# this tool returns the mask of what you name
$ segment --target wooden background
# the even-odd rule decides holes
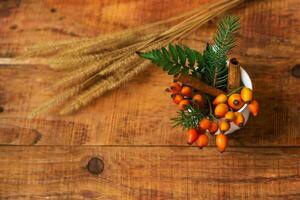
[[[213,141],[208,148],[200,150],[196,147],[187,146],[185,135],[180,129],[171,127],[169,118],[175,116],[176,108],[164,92],[165,88],[171,80],[166,74],[153,66],[149,67],[145,72],[116,90],[107,94],[74,115],[63,117],[52,114],[44,115],[36,119],[28,119],[26,114],[51,96],[40,91],[61,75],[41,65],[0,65],[0,199],[150,199],[300,199],[300,30],[300,0],[256,0],[246,2],[230,12],[241,17],[242,26],[238,39],[238,45],[231,54],[239,58],[253,80],[256,98],[262,106],[260,115],[256,119],[251,118],[245,128],[230,137],[230,147],[227,152],[221,154],[217,151]],[[13,57],[22,53],[24,47],[44,41],[98,35],[124,29],[170,17],[189,10],[211,0],[19,0],[0,0],[0,58]],[[195,48],[202,49],[215,30],[216,20],[213,20],[181,42]]]

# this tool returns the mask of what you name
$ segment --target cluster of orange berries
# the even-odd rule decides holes
[[[200,128],[201,129],[191,128],[193,129],[189,129],[187,133],[188,143],[190,145],[196,142],[197,146],[200,148],[206,147],[208,144],[209,138],[206,133],[206,131]],[[220,152],[224,152],[226,148],[228,145],[228,137],[225,135],[221,133],[217,135],[216,136],[216,144]],[[213,124],[217,124],[214,122],[209,122],[209,121],[208,119],[203,119],[199,124],[208,122],[209,123],[211,123],[211,125],[210,131],[212,130],[216,130],[208,133],[214,134],[217,130],[218,130],[217,125],[212,125]],[[212,128],[215,126],[217,128]]]
[[[199,127],[197,128],[192,128],[188,130],[187,135],[187,140],[189,145],[193,144],[195,141],[197,145],[200,148],[206,147],[208,144],[209,138],[207,134],[205,133],[209,133],[213,135],[219,130],[217,129],[221,129],[222,124],[218,124],[214,121],[212,121],[206,118],[203,118],[199,123]],[[226,148],[228,145],[228,137],[221,130],[221,133],[216,135],[216,144],[220,152],[224,152]]]
[[[173,102],[179,105],[179,109],[182,110],[183,110],[187,107],[186,106],[191,104],[191,100],[195,105],[202,106],[204,105],[204,100],[201,94],[199,93],[193,93],[193,89],[191,87],[187,86],[182,86],[177,82],[175,82],[171,84],[170,89],[172,93]]]
[[[230,122],[232,122],[239,127],[243,127],[245,120],[243,114],[237,111],[240,109],[246,104],[248,104],[249,111],[255,116],[258,114],[259,109],[259,105],[257,101],[253,99],[253,94],[252,90],[244,86],[239,93],[234,93],[229,95],[223,94],[218,95],[213,101],[212,103],[214,107],[214,116],[219,120],[211,120],[207,118],[204,118],[199,122],[198,127],[189,129],[187,133],[187,141],[190,145],[196,142],[199,147],[202,148],[208,145],[209,138],[206,133],[209,133],[213,135],[220,129],[220,133],[216,137],[216,144],[220,152],[224,152],[228,144],[228,138],[224,133],[230,129]],[[182,86],[177,82],[173,82],[170,87],[170,92],[172,92],[172,96],[174,103],[179,104],[179,109],[183,110],[187,108],[185,107],[192,104],[200,107],[204,107],[204,98],[200,93],[194,92],[192,88],[188,86]]]
[[[244,125],[244,121],[245,121],[244,117],[238,110],[242,108],[245,104],[248,104],[249,111],[255,116],[258,114],[259,109],[259,105],[257,101],[253,99],[253,94],[252,90],[246,87],[243,87],[240,93],[234,93],[228,96],[229,95],[221,94],[219,95],[214,99],[213,104],[215,106],[214,111],[214,115],[219,118],[223,118],[224,119],[220,121],[220,131],[225,133],[228,129],[229,131],[230,126],[229,122],[233,122],[237,126],[241,127]]]

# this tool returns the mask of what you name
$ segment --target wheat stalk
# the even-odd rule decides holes
[[[157,36],[161,31],[162,30],[159,29],[155,30],[150,31],[152,32],[147,31],[143,32],[131,32],[121,38],[117,37],[105,42],[103,40],[99,39],[99,41],[95,40],[88,43],[83,43],[83,45],[75,48],[69,49],[69,48],[57,54],[57,56],[64,57],[64,56],[68,56],[79,57],[88,54],[96,53],[100,53],[104,51],[102,50],[110,51],[128,46],[137,43],[141,41],[144,41]]]
[[[64,102],[71,97],[77,94],[82,90],[83,86],[84,85],[77,85],[72,88],[65,91],[61,94],[47,101],[31,112],[28,117],[31,118],[32,118],[42,113],[47,111],[55,106],[60,104]]]
[[[72,58],[65,57],[60,60],[51,59],[47,61],[49,62],[48,63],[52,69],[59,70],[75,70],[79,68],[82,68],[90,66],[93,64],[101,63],[101,61],[117,59],[119,57],[123,55],[129,50],[133,48],[135,48],[136,44],[134,44],[134,45],[108,52],[104,53],[95,54]]]
[[[121,52],[125,51],[129,48],[133,48],[140,42],[147,40],[156,36],[157,36],[158,32],[158,31],[154,32],[145,36],[140,36],[135,38],[135,42],[134,43],[130,42],[128,42],[125,44],[119,43],[121,42],[116,42],[113,44],[109,44],[102,46],[98,46],[95,48],[90,49],[91,47],[92,46],[87,47],[87,51],[83,54],[79,56],[75,54],[63,55],[59,54],[56,56],[52,57],[48,59],[50,65],[56,64],[57,65],[61,64],[62,65],[69,64],[69,65],[81,63],[85,63],[91,60],[101,58],[99,57],[104,56],[118,54]]]
[[[137,65],[137,67],[133,68],[125,73],[117,74],[110,76],[91,87],[90,89],[82,94],[76,98],[68,105],[58,113],[62,115],[69,114],[74,112],[80,109],[81,107],[85,106],[95,99],[108,91],[109,91],[115,88],[134,77],[134,76],[145,69],[145,68],[151,63],[147,61],[143,61],[142,63]]]
[[[124,57],[124,54],[128,54],[127,52],[134,47],[128,47],[123,49],[117,50],[111,55],[108,55],[103,58],[99,61],[95,60],[96,61],[90,60],[89,59],[90,63],[85,67],[82,67],[77,69],[77,70],[70,72],[66,77],[61,79],[55,83],[49,88],[47,89],[55,89],[68,86],[72,84],[77,84],[75,83],[81,82],[87,79],[91,76],[100,71],[110,64],[114,61],[118,60],[123,57],[127,59],[128,61],[128,58]],[[119,62],[115,62],[113,66],[118,64],[117,63]],[[120,66],[124,64],[125,63],[122,63],[117,66]],[[104,69],[108,71],[109,68]]]

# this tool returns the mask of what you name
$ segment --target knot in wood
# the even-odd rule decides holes
[[[300,64],[296,64],[292,69],[292,71],[291,72],[294,77],[299,78],[300,78]]]
[[[88,162],[88,163],[86,167],[87,169],[91,174],[98,175],[103,172],[104,168],[104,163],[101,159],[97,157],[95,157],[91,158]]]

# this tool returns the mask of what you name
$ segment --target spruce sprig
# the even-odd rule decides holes
[[[187,129],[194,128],[198,127],[199,121],[201,121],[205,116],[205,114],[198,108],[191,105],[187,105],[185,110],[181,110],[177,112],[178,116],[174,118],[171,119],[174,127],[178,126],[182,126],[184,128],[182,129]]]
[[[226,67],[227,56],[221,52],[217,51],[214,50],[213,45],[208,44],[206,49],[203,54],[203,59],[202,66],[204,66],[204,71],[203,76],[206,83],[214,87],[222,89],[225,89],[227,84],[228,72],[227,65]]]
[[[142,57],[151,60],[153,63],[161,67],[164,71],[168,71],[169,76],[170,75],[175,75],[183,73],[183,74],[187,75],[196,71],[200,71],[200,60],[202,59],[202,55],[197,51],[184,46],[176,45],[169,44],[168,49],[168,50],[163,47],[160,51],[159,49],[155,49],[151,51],[143,53],[141,52],[136,52]]]
[[[212,45],[208,44],[203,54],[203,61],[202,65],[204,66],[205,80],[209,85],[222,89],[226,88],[227,81],[227,77],[228,73],[226,64],[228,51],[233,48],[236,40],[235,35],[240,27],[239,18],[234,16],[227,16],[221,20],[218,24],[218,28],[216,33],[214,37],[214,44]]]
[[[215,51],[223,54],[227,54],[229,50],[233,48],[236,40],[235,35],[237,31],[238,31],[240,27],[239,18],[235,16],[227,16],[218,23],[218,28],[216,33],[214,37],[214,43],[215,43],[213,47]]]

